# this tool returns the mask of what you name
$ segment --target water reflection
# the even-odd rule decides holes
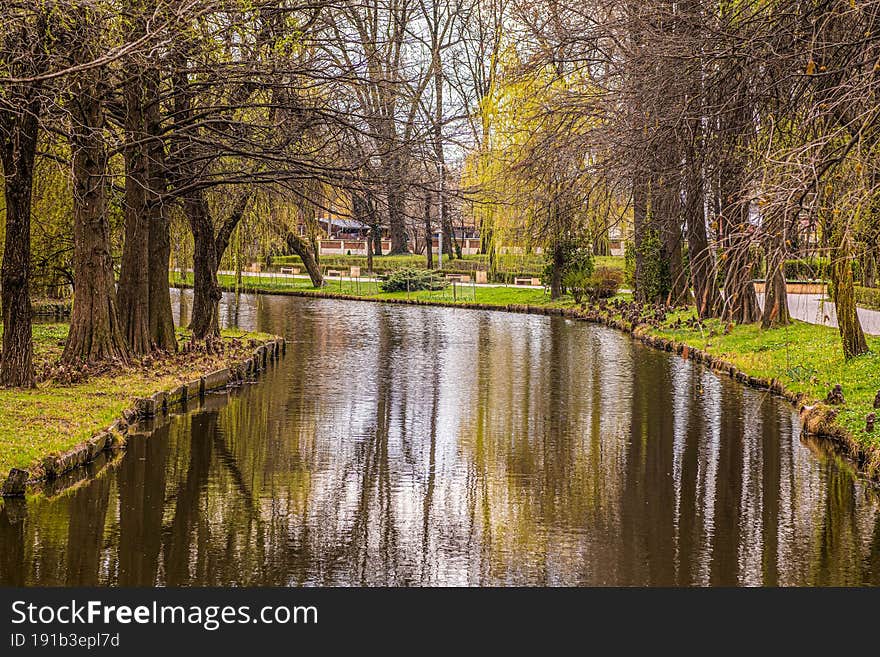
[[[875,496],[845,465],[800,441],[797,418],[781,400],[739,386],[669,354],[652,351],[611,330],[557,318],[273,297],[226,299],[220,315],[243,326],[283,333],[288,339],[287,357],[258,385],[208,399],[202,411],[178,418],[152,434],[134,437],[123,460],[94,481],[56,498],[6,503],[0,510],[0,582],[5,584],[212,585],[454,585],[458,584],[703,585],[875,584],[880,576],[880,523]],[[175,300],[186,314],[187,297]]]

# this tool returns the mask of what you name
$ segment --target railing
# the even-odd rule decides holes
[[[367,240],[326,239],[319,240],[319,254],[324,255],[367,255]],[[476,238],[465,238],[458,240],[463,255],[474,255],[480,252],[480,240]],[[387,254],[391,248],[391,240],[382,240],[381,247],[383,254]],[[436,254],[439,250],[439,244],[438,239],[434,237],[432,247]]]

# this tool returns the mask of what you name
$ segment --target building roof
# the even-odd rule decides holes
[[[366,227],[362,222],[355,220],[349,219],[331,218],[323,217],[318,219],[319,222],[323,223],[335,228],[362,229]]]

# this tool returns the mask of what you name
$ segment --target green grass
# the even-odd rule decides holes
[[[118,419],[124,409],[131,407],[135,397],[148,396],[160,390],[167,390],[223,366],[222,363],[245,359],[252,351],[244,343],[237,352],[229,351],[225,356],[185,355],[156,361],[146,368],[132,368],[112,374],[96,376],[82,383],[63,386],[47,380],[31,390],[0,389],[0,478],[4,478],[11,467],[26,468],[36,460],[55,452],[64,452],[83,442]],[[39,371],[43,364],[56,362],[61,353],[68,330],[68,324],[35,324],[33,328],[35,359]],[[223,332],[225,337],[244,337],[265,340],[269,335],[230,330]],[[179,338],[185,338],[186,330],[179,330]]]
[[[398,292],[392,293],[381,292],[376,282],[360,282],[349,280],[329,280],[324,288],[314,288],[308,278],[273,277],[269,274],[255,275],[243,275],[241,291],[245,292],[284,293],[293,292],[352,295],[378,299],[407,299],[430,300],[447,303],[477,303],[502,306],[515,304],[569,306],[574,304],[569,295],[556,302],[551,302],[549,294],[542,289],[509,287],[487,287],[464,284],[451,286],[439,291]],[[234,289],[235,280],[233,275],[219,275],[219,283],[227,289]],[[172,277],[172,284],[179,282],[179,278],[175,273]]]
[[[496,269],[497,273],[492,277],[492,282],[507,282],[516,276],[539,277],[545,264],[543,255],[532,254],[528,255],[503,254],[498,256]],[[373,257],[373,272],[383,274],[405,268],[426,268],[426,259],[424,255],[387,255]],[[443,268],[445,272],[468,274],[478,270],[488,270],[488,257],[483,255],[468,255],[460,259],[450,259],[448,254],[443,255]],[[367,257],[360,255],[326,255],[321,257],[320,266],[326,269],[339,269],[346,270],[352,266],[360,266],[363,274],[367,275]],[[277,256],[272,259],[273,268],[284,266],[302,266],[302,260],[297,256]],[[438,261],[436,252],[434,258],[435,267]]]
[[[594,256],[594,263],[595,267],[606,267],[615,269],[624,270],[625,266],[625,260],[623,256]]]
[[[862,445],[880,445],[880,432],[865,433],[865,416],[871,411],[874,398],[880,388],[880,337],[867,337],[871,352],[847,362],[843,357],[839,333],[837,329],[796,321],[788,327],[762,330],[759,325],[737,325],[725,336],[719,321],[707,321],[702,332],[695,329],[675,328],[670,324],[678,317],[693,315],[692,311],[675,315],[661,328],[653,330],[653,334],[682,342],[721,357],[749,375],[767,379],[777,378],[788,390],[805,393],[812,401],[821,401],[835,384],[841,384],[847,404],[839,410],[838,421]]]
[[[489,282],[511,284],[514,277],[540,277],[547,261],[543,254],[498,254],[495,273]],[[408,267],[423,268],[427,265],[425,255],[374,256],[373,263],[373,271],[378,274],[384,274]],[[460,259],[450,260],[448,254],[443,255],[443,270],[449,273],[473,274],[475,270],[488,270],[488,255],[467,255]],[[347,271],[350,266],[359,266],[363,275],[367,275],[367,257],[359,255],[326,255],[321,257],[320,264],[324,269],[338,269]],[[595,256],[595,266],[608,267],[623,270],[625,258],[616,256]],[[273,269],[283,266],[303,266],[299,256],[277,256],[272,259]],[[437,262],[436,252],[433,261]]]

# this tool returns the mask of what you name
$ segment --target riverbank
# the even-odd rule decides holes
[[[182,397],[204,394],[204,385],[192,386],[214,373],[237,370],[253,358],[255,349],[275,340],[273,335],[226,329],[210,354],[203,349],[191,349],[163,357],[149,356],[128,367],[109,366],[98,369],[71,371],[56,367],[68,330],[68,324],[35,324],[33,328],[37,387],[31,390],[0,389],[0,483],[6,481],[10,484],[5,492],[20,492],[22,479],[31,480],[54,476],[91,460],[100,451],[114,446],[112,428],[124,433],[125,425],[134,420],[136,405],[143,416],[153,412],[146,399],[162,405],[170,402],[164,395],[180,392],[169,400],[179,402]],[[178,340],[183,345],[188,338],[188,331],[179,329]],[[17,473],[17,481],[10,482],[7,473]],[[102,440],[97,445],[93,439],[99,436]]]
[[[679,353],[738,379],[743,383],[785,396],[800,411],[805,428],[810,433],[831,440],[837,451],[855,460],[872,479],[880,480],[880,424],[873,432],[866,429],[866,417],[873,412],[874,397],[880,392],[880,337],[868,337],[871,353],[848,362],[843,359],[838,329],[796,321],[788,327],[763,330],[757,325],[732,326],[731,330],[717,319],[697,324],[693,308],[670,313],[634,308],[627,295],[620,295],[609,302],[580,307],[569,296],[553,302],[543,290],[461,286],[454,298],[450,289],[434,292],[382,293],[375,287],[358,286],[352,281],[339,281],[319,290],[300,280],[250,276],[244,278],[240,291],[325,298],[423,305],[435,305],[565,316],[569,318],[601,323],[623,330],[649,345]],[[845,403],[831,408],[823,403],[827,393],[838,383],[842,387]],[[227,291],[235,291],[234,278],[221,276],[221,283]]]
[[[490,283],[512,283],[516,277],[540,277],[546,265],[546,260],[544,254],[519,254],[501,253],[496,255],[496,259],[494,272],[490,272],[489,258],[485,255],[466,255],[461,258],[450,259],[448,254],[443,255],[443,272],[474,276],[476,271],[486,271]],[[404,268],[424,268],[427,260],[423,254],[373,256],[372,262],[373,272],[377,274],[386,274]],[[350,267],[359,267],[362,274],[366,274],[368,269],[368,258],[364,255],[336,255],[324,254],[320,259],[321,266],[330,270],[341,270],[348,272]],[[305,271],[301,258],[294,255],[277,256],[272,259],[271,269],[277,270],[282,267],[298,267],[301,271]],[[625,265],[624,256],[595,256],[594,260],[596,267],[608,267],[623,270]],[[434,262],[438,262],[438,254],[434,251]]]

